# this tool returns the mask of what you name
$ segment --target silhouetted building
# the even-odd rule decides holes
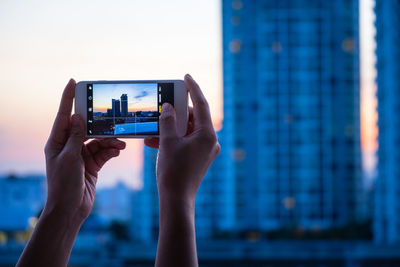
[[[112,99],[112,108],[113,116],[118,117],[122,116],[121,115],[120,106],[120,100],[114,99]]]
[[[277,229],[286,226],[309,228],[326,228],[345,224],[350,221],[359,219],[360,195],[362,191],[360,151],[358,0],[318,1],[269,1],[223,0],[223,43],[224,119],[221,137],[224,153],[221,166],[224,174],[219,176],[221,187],[221,206],[215,208],[224,212],[218,231],[237,231]]]
[[[113,117],[113,109],[107,109],[107,117]]]
[[[378,140],[379,144],[378,153],[378,174],[375,184],[374,235],[375,242],[384,243],[391,243],[400,242],[400,166],[399,162],[400,154],[400,133],[399,129],[400,119],[398,115],[400,108],[400,50],[399,45],[400,39],[398,27],[400,24],[400,2],[396,0],[376,0],[375,12],[376,14],[376,27],[377,31],[376,38],[377,47],[376,51],[377,57],[377,87],[378,109],[378,121],[379,133]]]
[[[122,94],[121,97],[121,115],[124,117],[128,116],[128,98],[127,94]]]

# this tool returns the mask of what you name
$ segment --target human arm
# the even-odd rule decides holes
[[[188,90],[193,103],[193,108],[190,112],[189,121],[189,130],[186,136],[182,137],[178,136],[176,128],[176,116],[174,108],[168,104],[163,105],[160,120],[160,139],[146,139],[145,144],[151,147],[159,148],[157,164],[157,179],[160,207],[160,228],[156,262],[156,266],[198,266],[194,222],[194,207],[196,194],[202,180],[212,162],[220,151],[220,147],[212,123],[208,104],[200,88],[190,75],[185,75],[185,85]]]
[[[75,93],[75,81],[71,79],[64,90],[58,113],[45,148],[48,194],[45,207],[29,241],[24,250],[17,264],[18,267],[27,266],[67,266],[70,254],[76,237],[83,222],[89,215],[93,205],[96,189],[97,175],[104,164],[113,157],[118,156],[121,149],[125,149],[125,143],[116,139],[96,139],[84,144],[85,138],[83,120],[77,115],[71,116],[73,101]]]

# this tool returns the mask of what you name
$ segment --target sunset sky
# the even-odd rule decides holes
[[[128,100],[128,112],[143,111],[156,111],[158,102],[157,97],[158,90],[157,83],[129,84],[119,84],[93,84],[93,104],[94,112],[107,112],[107,108],[108,109],[112,108],[112,99],[116,99],[120,100],[121,94],[127,94]]]
[[[71,77],[77,81],[84,80],[135,80],[182,79],[186,73],[190,73],[198,81],[210,103],[215,124],[219,124],[222,118],[221,39],[220,2],[215,0],[180,0],[162,1],[148,0],[82,1],[78,0],[64,1],[38,0],[36,1],[2,0],[0,4],[0,91],[0,173],[14,172],[18,173],[37,172],[44,173],[45,168],[43,148],[51,128],[59,103],[63,88]],[[142,140],[128,140],[127,148],[118,159],[114,159],[104,167],[100,175],[99,186],[108,186],[120,179],[132,186],[140,186],[142,158]]]
[[[222,119],[221,6],[219,0],[174,0],[166,1],[147,0],[82,1],[78,0],[62,1],[41,0],[33,1],[11,0],[1,0],[0,5],[0,93],[0,173],[24,173],[33,172],[44,173],[45,169],[43,148],[55,117],[63,88],[71,77],[77,81],[84,80],[135,80],[182,79],[186,73],[190,73],[199,83],[209,101],[215,126],[220,127]],[[375,110],[376,106],[374,78],[374,56],[372,0],[361,0],[361,11],[362,99],[362,143],[364,151],[368,157],[364,157],[364,167],[367,169],[374,165],[373,153],[377,146],[375,139],[377,134]],[[120,180],[134,187],[141,187],[142,140],[128,140],[127,148],[118,159],[113,159],[100,173],[99,186],[109,186]]]

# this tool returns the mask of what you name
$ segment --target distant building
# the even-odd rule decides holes
[[[128,116],[128,98],[127,94],[122,94],[121,97],[121,115],[124,117]]]
[[[375,25],[377,30],[376,39],[377,47],[376,51],[377,57],[377,87],[378,109],[378,121],[379,133],[378,140],[379,144],[378,153],[378,175],[375,182],[374,235],[375,241],[379,243],[400,243],[400,165],[399,161],[400,155],[400,130],[399,132],[400,118],[399,114],[400,106],[400,46],[399,48],[400,39],[398,27],[400,18],[400,2],[396,0],[375,0],[375,6],[376,20]]]
[[[132,211],[131,234],[132,238],[144,242],[150,243],[156,241],[158,237],[159,225],[159,216],[158,195],[156,173],[157,149],[150,148],[145,146],[144,149],[143,178],[143,186],[142,190],[135,192],[132,196]]]
[[[41,212],[44,206],[46,198],[46,184],[45,177],[41,175],[27,175],[25,176],[6,176],[0,177],[0,231],[15,231],[26,230],[29,225],[30,218],[37,218]]]
[[[220,209],[226,213],[218,231],[240,231],[277,229],[283,227],[324,228],[343,225],[350,221],[363,219],[360,212],[362,188],[361,173],[359,101],[359,61],[358,0],[318,1],[273,1],[223,0],[223,47],[224,119],[221,140],[225,158],[220,165],[223,170],[218,191],[223,196]]]
[[[113,109],[107,109],[107,117],[113,117]]]
[[[132,189],[127,186],[124,183],[120,182],[118,184],[112,187],[98,189],[96,193],[95,203],[93,211],[94,213],[109,222],[114,220],[118,221],[127,222],[131,219],[131,201]]]
[[[220,137],[220,133],[217,133],[219,140],[220,138],[221,151],[210,167],[199,188],[196,199],[195,206],[196,235],[197,239],[209,239],[221,237],[229,233],[221,231],[221,229],[228,229],[232,227],[233,207],[234,199],[235,195],[228,186],[232,186],[226,180],[230,178],[224,176],[223,160],[226,159],[224,146],[221,142],[223,141]]]
[[[112,108],[113,116],[118,117],[122,116],[121,115],[120,104],[120,100],[114,99],[112,99]]]

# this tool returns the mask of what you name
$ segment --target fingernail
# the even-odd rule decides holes
[[[193,80],[192,76],[190,74],[186,74],[185,76]]]
[[[170,103],[164,103],[162,106],[162,113],[165,112],[171,111],[173,107],[172,106]]]

